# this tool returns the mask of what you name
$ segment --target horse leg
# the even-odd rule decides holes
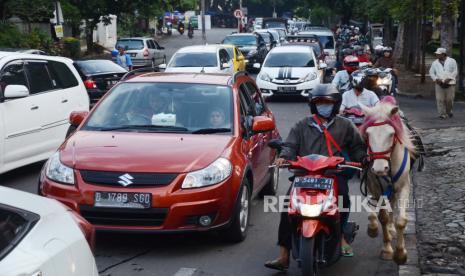
[[[388,230],[389,216],[388,210],[384,209],[381,209],[379,213],[379,214],[378,218],[382,226],[383,234],[383,247],[381,253],[381,258],[385,260],[392,260],[393,258],[393,250],[391,244],[392,237]]]
[[[394,214],[395,213],[391,212],[389,214],[389,222],[387,228],[388,226],[388,230],[391,236],[393,237],[397,235],[397,232],[394,225]],[[390,206],[394,206],[393,204]]]
[[[397,240],[396,249],[394,255],[394,261],[398,264],[405,264],[407,257],[407,252],[405,248],[404,231],[407,224],[406,208],[407,202],[409,198],[410,186],[409,180],[407,177],[407,182],[402,187],[399,193],[398,215],[395,222],[395,227],[397,231]]]
[[[368,236],[372,238],[376,238],[378,235],[378,223],[376,214],[374,212],[370,212],[369,216],[368,217],[369,223],[367,228],[367,232]]]

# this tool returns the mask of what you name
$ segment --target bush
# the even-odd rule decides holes
[[[72,37],[67,37],[63,39],[63,55],[70,58],[75,59],[79,58],[81,53],[80,40]]]
[[[53,46],[53,42],[51,38],[47,34],[43,32],[38,29],[34,29],[28,34],[24,34],[19,31],[14,25],[6,23],[0,24],[0,47],[11,48],[22,48],[39,49],[44,51],[49,52]]]

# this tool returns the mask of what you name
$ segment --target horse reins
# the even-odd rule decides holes
[[[392,145],[385,151],[376,152],[372,150],[369,142],[369,138],[367,136],[366,141],[366,143],[368,147],[368,152],[369,160],[372,161],[379,159],[384,159],[388,161],[389,162],[391,158],[391,154],[398,141],[401,145],[402,144],[401,140],[398,138],[397,134],[395,134],[392,143]],[[377,123],[373,123],[370,127],[375,126],[390,125],[389,121],[385,121]]]

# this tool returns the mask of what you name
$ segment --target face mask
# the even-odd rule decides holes
[[[318,112],[318,116],[319,115],[324,118],[329,118],[331,116],[333,109],[334,104],[320,104],[316,106]]]

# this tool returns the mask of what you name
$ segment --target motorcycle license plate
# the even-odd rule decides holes
[[[136,57],[137,54],[135,53],[131,53],[130,56],[132,57]]]
[[[294,86],[279,86],[278,89],[279,92],[292,92],[296,91],[296,87]]]
[[[94,207],[100,207],[121,208],[138,209],[142,209],[151,208],[152,196],[150,193],[136,193],[114,192],[95,192],[94,197]]]
[[[305,188],[311,189],[328,190],[332,188],[333,183],[333,179],[329,178],[324,178],[304,177],[295,177],[294,182],[294,187]]]

